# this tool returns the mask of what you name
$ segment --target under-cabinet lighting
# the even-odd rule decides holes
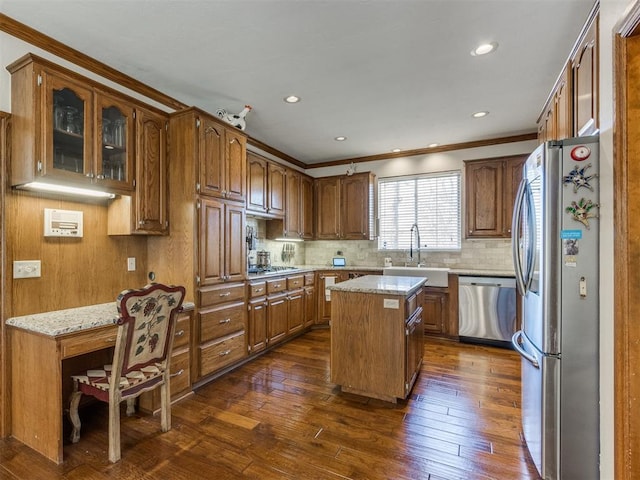
[[[22,185],[18,188],[22,189],[68,194],[101,198],[108,198],[110,199],[115,198],[115,194],[107,192],[63,185],[38,182],[30,182]]]
[[[291,242],[302,242],[305,240],[298,238],[275,238],[276,241]]]

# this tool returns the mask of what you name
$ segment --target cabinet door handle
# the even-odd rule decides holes
[[[170,374],[170,376],[171,378],[179,376],[183,374],[184,373],[184,369],[180,369],[180,370],[174,373]]]
[[[221,320],[220,319],[219,324],[227,324],[231,322],[231,318],[226,318],[228,319]]]
[[[225,356],[230,354],[231,352],[231,350],[227,350],[222,352],[218,355],[221,356]]]
[[[185,329],[184,331],[183,329],[175,333],[175,337],[180,337],[184,336],[185,332]]]
[[[280,288],[281,286],[281,284],[276,284],[275,283],[274,288]]]
[[[105,175],[99,174],[101,175],[96,175],[96,178],[101,180],[105,178]]]

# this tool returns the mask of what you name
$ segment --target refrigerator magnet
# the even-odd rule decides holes
[[[589,164],[583,167],[576,166],[569,173],[569,174],[563,177],[563,185],[573,184],[573,192],[577,193],[578,189],[583,187],[588,189],[594,192],[594,188],[590,183],[592,179],[596,178],[599,174],[587,175],[586,171],[593,165]]]
[[[591,218],[596,218],[598,217],[597,213],[591,211],[594,209],[596,209],[600,206],[591,200],[586,200],[585,198],[581,198],[579,202],[572,201],[570,206],[566,207],[564,210],[572,216],[573,220],[577,221],[581,223],[588,229],[590,229],[589,220]]]

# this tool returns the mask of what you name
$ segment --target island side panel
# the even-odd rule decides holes
[[[331,348],[331,381],[342,386],[344,390],[394,402],[397,397],[404,398],[405,340],[404,332],[405,322],[405,296],[337,291],[333,290],[332,295]],[[384,308],[384,300],[396,301],[398,308]]]

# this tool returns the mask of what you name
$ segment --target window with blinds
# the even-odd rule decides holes
[[[457,250],[461,248],[461,176],[459,171],[425,175],[405,177],[381,178],[378,183],[379,197],[379,225],[378,248],[384,250],[405,250],[411,247],[411,228],[414,223],[418,224],[422,250]]]

